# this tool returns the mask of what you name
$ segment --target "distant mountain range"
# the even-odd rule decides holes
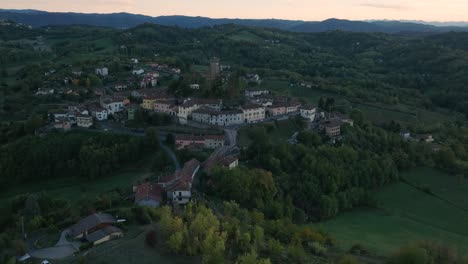
[[[355,21],[336,19],[330,19],[316,22],[293,20],[265,19],[215,19],[204,17],[174,16],[163,16],[155,17],[125,13],[99,14],[69,13],[59,13],[34,10],[12,10],[0,9],[0,18],[30,25],[34,27],[39,27],[53,25],[70,25],[75,24],[121,28],[130,28],[145,23],[151,23],[170,26],[177,26],[187,28],[195,28],[220,25],[225,24],[235,24],[247,26],[254,26],[275,28],[299,32],[320,32],[334,30],[339,30],[357,32],[381,32],[388,33],[421,32],[429,33],[433,32],[464,31],[468,32],[468,23],[464,22],[449,22],[445,23],[416,21],[391,21],[387,20],[377,21]]]

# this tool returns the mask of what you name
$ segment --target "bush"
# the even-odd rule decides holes
[[[152,248],[156,246],[158,242],[157,235],[156,231],[152,230],[148,231],[145,238],[145,242],[147,246],[152,247]]]
[[[325,255],[327,251],[327,248],[323,246],[323,245],[318,242],[311,242],[313,243],[309,243],[308,245],[311,250],[313,254],[321,256]]]
[[[360,244],[356,244],[354,245],[350,248],[349,253],[357,255],[367,255],[370,253]]]
[[[79,251],[84,251],[89,249],[93,247],[93,244],[88,242],[86,243],[81,244],[79,248],[81,250]]]

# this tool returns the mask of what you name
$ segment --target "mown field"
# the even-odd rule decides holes
[[[300,129],[295,125],[293,121],[287,119],[285,120],[280,120],[276,122],[273,121],[255,125],[242,127],[238,132],[238,143],[241,147],[245,147],[249,145],[251,141],[248,135],[249,131],[254,127],[259,126],[263,126],[266,128],[267,132],[270,137],[271,142],[284,142],[290,138],[297,131]]]
[[[419,168],[402,174],[408,183],[401,182],[387,187],[375,193],[379,209],[362,209],[343,214],[329,221],[319,224],[319,227],[333,235],[337,240],[341,249],[348,250],[353,244],[360,244],[379,255],[389,255],[402,245],[423,240],[431,240],[445,243],[458,249],[460,253],[468,254],[468,225],[464,224],[468,221],[468,210],[464,209],[468,196],[468,182],[429,168]]]

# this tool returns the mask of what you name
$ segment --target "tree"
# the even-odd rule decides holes
[[[257,255],[256,251],[252,251],[249,253],[245,254],[241,256],[237,259],[236,264],[271,264],[271,261],[268,259],[262,259],[258,258],[258,253]]]

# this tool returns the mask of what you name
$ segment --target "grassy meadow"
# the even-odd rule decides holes
[[[468,210],[464,209],[464,205],[468,198],[468,182],[429,168],[419,168],[407,172],[402,175],[411,184],[400,182],[381,189],[375,193],[378,204],[378,209],[362,209],[342,214],[331,220],[316,225],[328,232],[340,242],[339,247],[344,250],[348,250],[353,244],[360,244],[379,255],[388,255],[398,249],[401,245],[424,240],[438,241],[455,247],[463,254],[468,254],[468,225],[464,225],[468,220]],[[432,194],[423,191],[415,186],[430,188]]]

